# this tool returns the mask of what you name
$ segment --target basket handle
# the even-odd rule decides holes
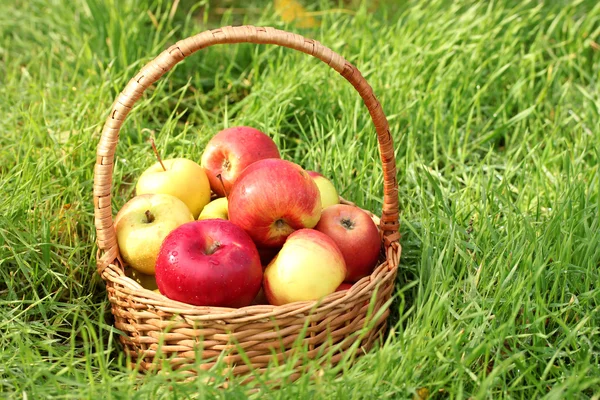
[[[145,90],[180,61],[199,50],[216,44],[239,43],[273,44],[290,48],[306,53],[320,59],[338,72],[352,84],[362,98],[369,112],[376,129],[384,178],[384,200],[380,225],[386,250],[399,241],[399,221],[398,190],[394,149],[387,119],[371,87],[357,68],[347,61],[340,55],[314,40],[305,38],[299,35],[268,27],[241,26],[233,27],[229,26],[204,32],[177,42],[144,66],[117,97],[103,128],[97,151],[97,157],[94,172],[94,184],[93,189],[98,250],[98,270],[102,276],[107,266],[120,258],[113,223],[111,203],[111,193],[114,156],[122,124],[135,103],[142,95]]]

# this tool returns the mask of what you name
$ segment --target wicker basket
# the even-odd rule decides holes
[[[398,216],[398,199],[394,150],[387,120],[369,85],[358,70],[341,56],[316,41],[294,34],[268,27],[238,26],[210,30],[177,42],[141,69],[116,99],[103,128],[97,151],[93,188],[98,251],[97,260],[98,272],[105,282],[117,329],[124,333],[119,337],[126,353],[144,370],[162,368],[166,359],[174,369],[188,366],[193,373],[194,368],[209,369],[219,360],[225,362],[230,372],[237,375],[253,371],[262,372],[273,362],[285,362],[303,346],[309,359],[327,356],[328,362],[334,365],[353,349],[361,353],[370,349],[384,330],[401,251]],[[155,292],[144,289],[125,274],[114,231],[111,195],[114,156],[120,129],[127,115],[146,89],[184,58],[203,48],[218,44],[244,43],[273,44],[298,50],[320,59],[337,71],[354,86],[366,105],[376,129],[384,177],[384,201],[381,219],[373,216],[380,229],[383,251],[379,264],[371,275],[362,279],[347,291],[334,293],[317,302],[297,302],[281,306],[259,305],[236,309],[194,306],[171,300]],[[303,366],[299,362],[291,379],[298,378]],[[159,353],[163,362],[155,362]]]

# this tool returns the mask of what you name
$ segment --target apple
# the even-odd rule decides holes
[[[212,201],[205,206],[199,216],[197,220],[212,219],[221,219],[228,220],[228,201],[226,197],[221,197],[223,198],[218,198]]]
[[[115,229],[120,253],[126,263],[132,268],[142,273],[152,275],[155,271],[155,263],[162,241],[172,230],[183,224],[194,220],[193,216],[187,206],[175,196],[164,194],[142,194],[132,198],[120,209],[115,218]]]
[[[319,220],[321,213],[321,201],[317,185],[309,175],[297,164],[281,159],[264,159],[256,162],[247,167],[238,178],[232,188],[229,198],[229,217],[231,221],[248,232],[258,247],[275,247],[282,246],[288,236],[295,230],[314,227]]]
[[[337,287],[339,288],[336,288],[335,292],[341,291],[345,291],[350,289],[353,285],[352,283],[344,282]]]
[[[206,169],[212,190],[219,196],[226,196],[231,191],[232,185],[246,167],[259,160],[269,158],[280,158],[279,150],[273,140],[264,133],[252,127],[240,126],[226,129],[219,132],[209,141],[201,157],[201,165]]]
[[[319,173],[312,171],[306,171],[313,179],[317,185],[320,193],[322,206],[323,209],[335,204],[339,204],[339,195],[336,189],[331,181]]]
[[[261,286],[261,288],[258,293],[254,300],[252,301],[251,305],[267,305],[269,304],[264,292],[264,291]]]
[[[346,282],[355,282],[371,273],[376,265],[380,254],[381,240],[377,227],[369,215],[358,207],[344,204],[337,204],[323,210],[321,218],[315,229],[331,237],[337,245],[344,257],[347,269]]]
[[[313,229],[302,229],[291,233],[278,254],[267,267],[264,273],[263,288],[268,301],[273,305],[281,305],[298,301],[316,300],[334,292],[343,281],[346,275],[346,269],[343,256],[334,241],[326,235]]]
[[[257,247],[261,261],[262,266],[267,266],[278,253],[280,251],[280,247]]]
[[[154,291],[158,289],[157,283],[154,275],[145,274],[134,269],[131,269],[130,273],[130,277],[144,288],[150,290]]]
[[[242,229],[229,221],[220,219],[208,219],[183,224],[169,234],[164,240],[156,261],[156,279],[160,293],[171,299],[199,306],[242,307],[250,305],[260,290],[263,273],[258,252],[249,235]]]
[[[203,168],[195,162],[191,160],[183,158],[175,158],[159,161],[144,171],[137,182],[136,189],[136,194],[156,193],[169,194],[178,198],[186,204],[196,220],[204,206],[210,202],[211,192],[209,180]],[[165,170],[162,165],[167,169]]]

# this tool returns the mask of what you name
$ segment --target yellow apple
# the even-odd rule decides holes
[[[332,205],[339,204],[339,195],[335,187],[330,180],[326,178],[322,175],[314,171],[306,171],[313,179],[317,186],[319,190],[322,205],[322,209]]]
[[[313,229],[302,229],[292,233],[287,239],[282,248],[277,255],[269,264],[264,272],[263,287],[267,299],[271,305],[281,305],[297,301],[317,300],[324,296],[335,292],[346,276],[346,268],[343,256],[334,241],[326,235]]]
[[[165,172],[159,161],[143,172],[137,183],[136,190],[136,194],[160,193],[172,195],[178,198],[185,203],[195,218],[197,218],[205,205],[210,202],[211,190],[209,181],[205,171],[201,166],[194,161],[182,158],[162,160],[166,170]]]
[[[166,194],[144,194],[136,196],[127,202],[120,210],[115,218],[115,229],[121,256],[130,267],[145,274],[153,275],[155,271],[155,262],[163,240],[172,230],[181,225],[195,220],[185,203],[174,196]]]
[[[130,276],[133,280],[140,284],[143,288],[154,291],[158,289],[157,283],[154,275],[145,274],[134,269],[131,269]]]
[[[221,197],[223,198],[218,198],[212,201],[205,206],[199,216],[197,220],[212,219],[221,219],[228,220],[228,201],[226,197]]]

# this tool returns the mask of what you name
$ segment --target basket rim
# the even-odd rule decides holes
[[[365,277],[353,284],[352,288],[342,291],[332,293],[317,300],[299,301],[281,305],[251,305],[238,308],[234,308],[211,306],[198,306],[173,300],[161,294],[142,287],[132,279],[124,274],[106,279],[112,283],[123,285],[122,292],[131,295],[143,296],[145,304],[157,309],[162,309],[176,315],[191,317],[194,321],[223,320],[245,316],[247,321],[261,320],[269,318],[280,318],[289,313],[305,313],[309,314],[316,309],[331,309],[356,297],[360,297],[366,293],[372,294],[380,284],[385,282],[384,277],[395,275],[396,269],[390,271],[387,266],[385,261],[376,267],[372,275]]]
[[[261,307],[279,311],[278,315],[291,305],[313,308],[317,303],[326,304],[350,296],[364,295],[365,288],[374,289],[376,285],[396,275],[401,253],[399,226],[398,188],[394,147],[387,119],[371,87],[357,68],[338,54],[315,40],[270,27],[230,26],[205,31],[177,42],[144,66],[132,79],[114,101],[103,128],[97,150],[93,189],[97,252],[97,271],[105,282],[130,290],[132,296],[145,294],[147,301],[158,295],[165,304],[167,298],[142,287],[126,276],[115,233],[111,199],[114,160],[120,129],[128,114],[147,88],[183,59],[201,49],[218,44],[240,43],[273,44],[304,52],[321,60],[338,72],[354,87],[364,101],[376,130],[380,157],[383,167],[383,204],[381,218],[377,218],[383,246],[384,261],[379,264],[371,275],[360,280],[345,292],[335,292],[318,301],[296,302],[280,306],[255,305],[239,308],[214,308],[230,311],[224,315],[230,316],[241,310],[252,311]],[[211,308],[178,302],[184,310],[204,309]],[[365,287],[355,285],[362,282],[368,282]]]
[[[279,315],[292,308],[296,312],[310,312],[310,310],[322,307],[327,308],[333,308],[341,303],[341,299],[349,300],[375,291],[377,286],[386,280],[381,278],[382,273],[395,275],[397,270],[401,253],[401,246],[398,242],[390,247],[395,253],[390,257],[381,257],[371,273],[352,284],[351,288],[344,291],[335,292],[316,300],[298,301],[280,305],[262,304],[250,305],[238,308],[213,306],[199,306],[171,299],[160,293],[145,288],[126,274],[125,270],[113,264],[116,268],[109,268],[114,274],[108,274],[104,279],[123,286],[122,291],[132,294],[141,295],[148,300],[147,304],[158,302],[166,308],[184,310],[178,314],[186,314],[192,311],[201,315],[206,315],[208,319],[221,319],[238,317],[250,313],[254,319],[263,319]],[[378,217],[368,210],[358,208],[367,213],[377,225]],[[340,204],[345,204],[356,207],[356,205],[340,197]],[[117,258],[116,262],[125,262]],[[394,265],[388,265],[391,259]],[[124,263],[121,267],[128,267]]]

